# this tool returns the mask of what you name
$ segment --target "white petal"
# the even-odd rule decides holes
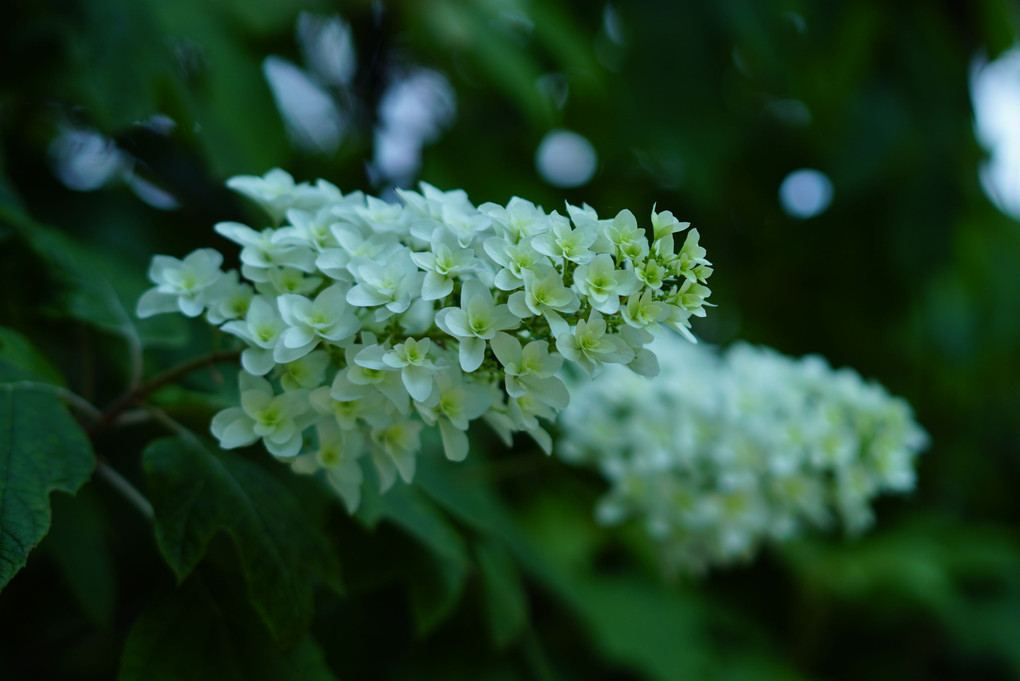
[[[172,294],[162,293],[154,288],[145,292],[140,298],[137,305],[136,313],[139,318],[146,318],[158,314],[173,312],[178,312],[177,296]]]
[[[257,376],[262,376],[268,373],[275,365],[272,351],[267,349],[249,347],[242,352],[241,359],[241,363],[244,370],[250,374]]]
[[[459,357],[462,370],[466,372],[473,372],[480,366],[484,358],[485,344],[485,340],[478,338],[462,338],[460,342]]]
[[[422,402],[427,400],[433,389],[433,376],[431,370],[420,366],[405,366],[401,373],[404,385],[410,395],[415,401]]]
[[[520,364],[522,356],[522,350],[520,342],[515,338],[505,333],[499,332],[494,335],[490,342],[493,351],[497,358],[504,367],[506,367],[513,363]]]
[[[469,449],[469,443],[468,438],[465,432],[458,429],[446,418],[439,418],[439,426],[444,450],[447,458],[452,461],[463,461],[467,456]]]
[[[433,272],[427,272],[424,277],[421,294],[421,298],[428,301],[441,299],[450,294],[453,289],[453,280]]]

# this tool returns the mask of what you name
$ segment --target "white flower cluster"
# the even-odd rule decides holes
[[[565,359],[595,376],[608,364],[621,364],[647,376],[659,371],[655,356],[644,346],[653,339],[649,329],[663,324],[688,335],[691,316],[704,316],[711,267],[694,228],[679,245],[674,236],[688,228],[667,212],[652,212],[650,230],[641,229],[630,210],[602,220],[590,206],[566,206],[566,216],[515,197],[505,206],[488,203],[475,208],[462,190],[443,192],[423,183],[421,192],[396,190],[403,203],[390,203],[359,193],[344,194],[325,180],[308,186],[278,168],[261,177],[234,177],[227,185],[262,205],[275,225],[259,230],[234,222],[217,223],[215,231],[240,246],[240,271],[221,271],[223,256],[214,249],[200,249],[181,259],[156,255],[148,275],[156,285],[139,299],[139,317],[173,311],[205,319],[243,341],[240,405],[220,412],[211,427],[224,449],[245,446],[261,440],[273,455],[291,460],[304,473],[324,469],[350,509],[358,505],[364,458],[371,458],[385,489],[399,477],[411,481],[423,426],[438,426],[447,458],[460,461],[468,453],[468,423],[483,417],[508,444],[514,431],[526,431],[549,453],[552,440],[537,419],[553,419],[570,397],[557,373]]]
[[[870,503],[877,493],[907,491],[915,486],[914,459],[928,441],[905,400],[890,396],[881,385],[865,382],[853,369],[832,370],[820,356],[792,359],[768,349],[738,343],[721,356],[709,347],[690,345],[675,335],[656,340],[652,345],[662,364],[661,374],[651,382],[624,371],[609,370],[593,383],[571,385],[572,407],[562,415],[562,439],[556,451],[568,460],[598,467],[612,486],[595,511],[600,522],[611,525],[633,517],[642,519],[651,534],[662,541],[667,561],[675,568],[692,572],[750,557],[764,541],[786,539],[810,527],[825,527],[838,517],[849,532],[859,532],[872,522]]]

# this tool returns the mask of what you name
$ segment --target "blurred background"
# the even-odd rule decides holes
[[[522,196],[551,209],[587,201],[600,212],[668,210],[697,227],[715,267],[711,312],[693,330],[710,343],[749,340],[794,356],[815,352],[878,381],[910,401],[933,443],[921,459],[916,493],[879,502],[876,528],[858,540],[829,535],[770,549],[749,564],[690,581],[664,578],[640,531],[598,529],[589,514],[600,484],[542,460],[521,474],[519,457],[507,457],[499,498],[560,577],[525,576],[531,635],[501,648],[479,638],[470,609],[453,605],[450,617],[427,633],[414,632],[400,594],[382,586],[374,564],[382,538],[334,518],[345,568],[363,596],[319,607],[315,634],[338,678],[534,678],[536,668],[565,679],[782,678],[1020,678],[1020,115],[1020,7],[1007,0],[920,2],[768,0],[665,1],[413,0],[322,2],[292,0],[12,0],[0,30],[0,242],[4,254],[2,324],[53,339],[46,348],[75,381],[99,396],[116,394],[122,384],[103,338],[77,332],[58,340],[37,255],[6,223],[30,218],[86,249],[131,292],[141,292],[150,255],[226,245],[211,230],[219,219],[259,220],[253,208],[224,188],[227,177],[284,167],[300,181],[318,178],[385,197],[422,179],[443,189],[464,188],[476,204]],[[0,655],[6,678],[113,678],[123,638],[152,579],[166,579],[143,523],[119,520],[120,503],[89,487],[95,518],[56,509],[53,536],[0,600],[1,621],[19,623]],[[109,355],[110,373],[76,370],[83,342]],[[112,585],[75,587],[87,566],[116,574]],[[72,546],[94,535],[105,547],[104,559],[82,557]],[[199,334],[177,353],[201,354],[209,339]]]

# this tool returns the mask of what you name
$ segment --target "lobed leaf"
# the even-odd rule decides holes
[[[73,494],[91,475],[94,465],[94,455],[89,441],[80,426],[64,407],[56,395],[40,387],[0,383],[0,590],[25,565],[30,552],[49,530],[51,520],[50,491],[57,490]]]
[[[239,551],[250,599],[278,642],[284,645],[296,644],[309,626],[313,609],[313,576],[337,592],[342,591],[339,562],[327,538],[311,523],[290,491],[261,468],[230,452],[212,453],[198,443],[179,438],[165,438],[152,443],[143,454],[143,467],[156,521],[156,538],[160,551],[180,581],[187,577],[201,560],[212,537],[222,531],[228,534]]]

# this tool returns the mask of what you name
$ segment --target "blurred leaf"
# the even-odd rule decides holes
[[[74,494],[90,476],[94,466],[94,458],[91,446],[84,432],[53,393],[39,388],[5,384],[0,386],[0,590],[25,563],[29,553],[49,530],[51,518],[49,495],[54,489]]]
[[[852,602],[874,600],[896,606],[890,599],[922,606],[937,614],[946,615],[952,612],[963,596],[960,586],[961,580],[1001,579],[1005,577],[1020,579],[1020,548],[1013,537],[993,528],[965,526],[930,517],[903,523],[876,536],[849,542],[799,542],[783,546],[783,554],[806,586],[829,593]]]
[[[703,639],[704,629],[696,604],[657,586],[630,579],[591,579],[574,583],[578,593],[575,603],[582,608],[583,621],[602,651],[611,658],[640,670],[652,678],[667,681],[708,677],[712,671],[710,652]]]
[[[37,380],[64,387],[65,381],[57,369],[39,351],[35,349],[26,337],[14,330],[4,327],[0,327],[0,382],[11,382],[23,380]]]
[[[138,268],[122,263],[112,253],[80,244],[60,231],[27,219],[18,226],[22,236],[36,253],[53,268],[54,272],[65,283],[65,294],[61,305],[63,313],[73,318],[141,346],[179,346],[187,340],[187,324],[180,318],[165,315],[145,320],[137,320],[133,313],[138,299],[148,286]]]
[[[374,487],[366,484],[364,488],[364,496],[357,515],[367,526],[373,527],[383,520],[389,520],[401,527],[433,552],[455,563],[468,564],[469,560],[463,538],[431,501],[422,495],[412,486],[399,483],[384,493],[377,492]]]
[[[120,681],[178,681],[185,679],[196,681],[332,681],[336,678],[328,668],[318,645],[308,636],[301,637],[289,653],[281,652],[242,599],[236,598],[233,589],[208,584],[196,574],[175,589],[168,589],[157,595],[136,621],[126,641],[119,677]]]
[[[178,58],[187,63],[185,87],[173,115],[190,129],[194,127],[196,144],[204,148],[212,173],[220,177],[246,173],[262,173],[274,166],[282,165],[288,157],[288,144],[283,124],[262,71],[262,61],[266,55],[263,46],[254,47],[250,33],[261,33],[271,26],[279,32],[282,20],[291,20],[298,8],[291,3],[265,0],[253,3],[233,1],[211,16],[202,0],[187,0],[171,3],[153,1],[148,3],[156,15],[166,40],[177,44]],[[290,41],[291,27],[288,22],[284,30]],[[208,20],[196,22],[195,16],[205,16]]]
[[[422,634],[429,633],[445,621],[453,612],[463,593],[469,569],[466,565],[439,554],[422,551],[420,557],[407,566],[407,583],[412,611],[418,632]]]
[[[538,59],[530,52],[521,50],[505,17],[485,12],[476,3],[439,1],[413,6],[414,10],[421,13],[418,25],[428,26],[429,30],[425,37],[455,54],[461,53],[463,57],[462,66],[469,69],[477,68],[514,104],[522,110],[535,128],[547,128],[551,121],[550,112],[536,85],[537,79],[542,73]]]
[[[230,452],[213,453],[198,444],[179,438],[166,438],[152,443],[143,454],[143,467],[156,521],[156,537],[160,550],[180,581],[184,579],[201,560],[212,537],[222,531],[228,533],[238,549],[252,602],[276,639],[286,646],[296,643],[307,630],[313,613],[313,575],[337,592],[342,588],[338,561],[327,538],[312,524],[288,489],[259,467]]]
[[[90,621],[97,626],[107,628],[113,624],[117,595],[116,572],[106,533],[109,521],[85,488],[73,499],[60,496],[53,498],[53,525],[42,548],[53,557],[61,572],[68,589]]]
[[[518,639],[525,630],[528,620],[528,600],[521,577],[511,556],[504,546],[493,540],[483,540],[476,544],[475,551],[485,599],[485,606],[490,632],[496,645],[502,648]]]
[[[73,75],[69,74],[68,85],[77,101],[87,107],[90,116],[105,130],[118,130],[159,112],[159,96],[161,88],[172,74],[173,58],[172,47],[160,33],[145,2],[125,2],[117,0],[75,3],[73,14],[53,19],[67,21],[74,29],[73,58]]]
[[[413,487],[399,483],[382,495],[367,483],[364,487],[362,505],[358,512],[359,519],[371,528],[383,520],[389,520],[403,529],[417,540],[426,549],[421,560],[408,566],[408,580],[412,606],[419,631],[425,633],[441,623],[452,611],[461,596],[469,572],[470,562],[463,538],[438,509]]]

